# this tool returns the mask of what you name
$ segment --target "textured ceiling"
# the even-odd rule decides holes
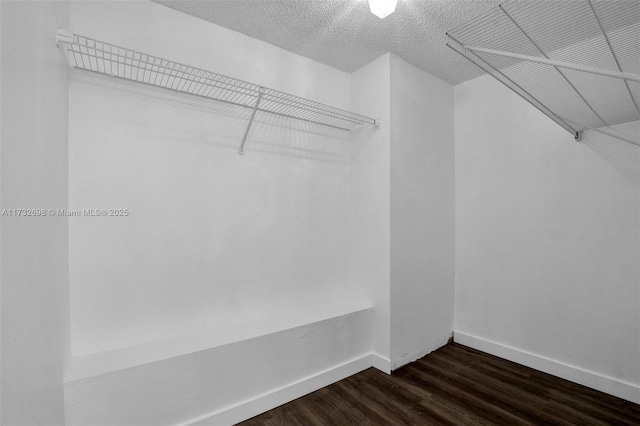
[[[496,6],[501,0],[399,0],[396,12],[382,20],[370,13],[367,0],[151,0],[166,6],[247,35],[347,72],[353,72],[385,53],[390,52],[430,74],[454,84],[479,76],[483,72],[446,46],[445,32]]]

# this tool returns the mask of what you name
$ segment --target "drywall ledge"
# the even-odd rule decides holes
[[[103,374],[184,355],[279,332],[314,323],[362,311],[373,308],[371,303],[362,300],[348,299],[339,302],[320,304],[302,309],[296,309],[274,316],[226,326],[127,347],[79,356],[74,356],[71,361],[71,365],[65,377],[65,383],[71,382]]]
[[[458,331],[454,331],[454,338],[455,342],[528,367],[553,375],[638,404],[640,404],[640,386],[586,370],[522,350]]]

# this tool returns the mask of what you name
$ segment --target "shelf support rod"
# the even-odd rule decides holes
[[[239,154],[242,155],[244,154],[244,147],[251,127],[253,122],[261,100],[264,91],[264,87],[260,87],[257,99],[254,107],[247,127],[244,134],[239,150]]]
[[[640,82],[640,75],[613,71],[560,61],[525,55],[497,50],[483,48],[475,46],[463,46],[467,49],[476,52],[491,54],[499,56],[509,57],[522,60],[540,63],[557,67],[572,69],[585,72],[604,76],[633,81]]]
[[[550,118],[563,128],[573,135],[577,141],[580,136],[578,131],[574,129],[571,125],[565,122],[532,95],[477,54],[476,53],[465,49],[463,44],[453,36],[447,33],[449,40],[447,46],[486,72],[502,84],[512,90],[532,105]]]
[[[589,0],[588,3],[595,18],[603,35],[613,57],[619,71],[623,72],[621,65],[616,54],[613,46],[605,29],[595,8],[591,0]],[[637,111],[640,113],[640,108],[637,103],[634,97],[630,87],[627,80],[624,81],[628,93]]]

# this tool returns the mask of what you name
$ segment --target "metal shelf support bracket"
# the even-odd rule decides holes
[[[244,134],[239,150],[239,155],[244,155],[244,147],[251,127],[253,122],[261,100],[262,96],[264,92],[264,87],[260,87],[260,89],[257,97],[256,102],[251,114],[250,119]]]
[[[65,43],[69,44],[73,42],[73,33],[69,31],[62,29],[59,26],[57,30],[56,41],[56,45],[59,49],[61,44],[61,43]]]
[[[612,130],[608,130],[605,128],[598,128],[585,125],[581,125],[589,130],[608,136],[615,138],[633,145],[640,146],[640,140],[638,139],[634,140],[633,138],[619,133]],[[577,141],[580,141],[583,131],[579,131],[580,138],[575,137]],[[570,123],[577,124],[567,119],[563,119]]]

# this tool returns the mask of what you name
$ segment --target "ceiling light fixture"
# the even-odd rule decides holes
[[[395,11],[397,4],[397,0],[368,0],[369,6],[372,13],[377,16],[381,19],[383,19]]]

